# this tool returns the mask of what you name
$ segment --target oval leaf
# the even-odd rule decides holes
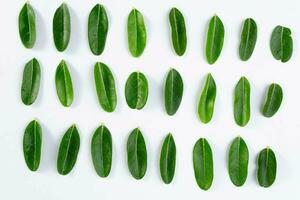
[[[247,61],[251,56],[254,50],[257,38],[257,26],[255,22],[252,18],[249,18],[244,21],[244,22],[241,35],[241,39],[239,49],[239,55],[241,60],[243,61]]]
[[[265,117],[272,117],[279,109],[282,102],[283,96],[283,92],[281,86],[275,83],[272,83],[269,87],[266,100],[264,106],[263,104],[263,108],[262,112]]]
[[[111,169],[112,159],[112,139],[110,131],[103,125],[99,126],[94,133],[92,140],[91,147],[91,151],[93,163],[95,169],[97,174],[101,177],[107,177],[109,174]]]
[[[115,81],[113,75],[108,66],[103,63],[97,62],[94,68],[94,76],[96,88],[97,93],[99,102],[103,109],[107,112],[112,112],[114,111],[117,104],[117,98],[115,86]]]
[[[27,126],[24,133],[23,142],[23,151],[25,160],[28,167],[31,171],[35,171],[38,169],[40,162],[41,155],[42,137],[42,131],[41,127],[37,121],[33,120]]]
[[[41,73],[40,68],[39,62],[34,58],[26,64],[24,68],[23,75],[21,90],[21,97],[22,101],[25,105],[29,105],[33,104],[37,97],[39,92],[40,82]]]
[[[61,52],[65,50],[67,47],[69,43],[71,31],[71,26],[69,9],[65,3],[63,3],[56,11],[53,20],[53,32],[54,42],[57,49],[57,50]]]
[[[127,29],[128,33],[128,44],[130,52],[131,52],[132,56],[137,57],[139,57],[143,52],[146,45],[147,36],[146,32],[146,28],[144,22],[143,16],[142,15],[137,9],[133,9],[130,13],[128,17]]]
[[[216,95],[216,85],[214,80],[211,74],[208,74],[206,80],[205,85],[201,94],[200,100],[198,106],[198,115],[200,119],[203,123],[209,123],[212,118],[214,110],[214,106]]]
[[[172,134],[169,133],[166,137],[163,143],[162,150],[161,148],[160,163],[160,171],[161,177],[164,182],[164,183],[168,184],[172,182],[174,176],[176,163],[176,147],[175,142],[173,138]]]
[[[80,146],[80,138],[79,133],[76,127],[76,125],[72,125],[67,131],[64,135],[61,141],[58,154],[57,163],[57,169],[59,174],[63,175],[67,175],[73,168],[76,162]]]
[[[60,101],[63,106],[68,107],[72,104],[73,100],[73,89],[72,80],[67,66],[64,60],[62,60],[60,64],[58,66],[56,70],[55,79],[56,85],[56,89],[58,97]]]
[[[211,148],[209,144],[206,139],[202,138],[200,138],[196,143],[194,146],[193,153],[193,159],[194,173],[196,181],[199,187],[204,190],[208,190],[211,186],[213,181],[214,172],[213,171],[213,157]]]
[[[88,35],[89,45],[91,50],[94,55],[98,55],[102,54],[103,50],[104,50],[107,36],[108,28],[108,19],[105,8],[104,9],[103,5],[97,4],[91,11],[89,15],[88,24]]]
[[[147,101],[148,95],[148,82],[146,78],[143,73],[137,72],[133,72],[129,77],[126,83],[125,89],[125,93],[126,101],[129,107],[133,109],[138,109],[138,110],[142,109],[145,105]]]
[[[231,180],[234,185],[238,186],[242,186],[245,182],[247,178],[248,172],[248,165],[249,155],[248,148],[245,142],[241,137],[238,137],[233,140],[229,150],[228,167],[229,175]]]
[[[127,143],[127,157],[128,167],[130,172],[134,178],[139,180],[143,178],[146,172],[147,168],[147,152],[145,142],[142,134],[138,128],[135,128],[130,134]]]
[[[271,45],[270,43],[271,50],[273,57],[277,60],[279,60],[284,63],[285,62],[286,62],[291,58],[293,51],[293,41],[291,35],[291,31],[289,28],[281,26],[276,26],[272,33],[271,40]]]
[[[165,98],[165,108],[168,115],[174,115],[177,111],[181,103],[183,92],[183,81],[181,76],[178,71],[174,70],[176,69],[171,69],[168,73],[167,78],[165,84],[164,94]]]
[[[234,117],[237,124],[242,127],[246,126],[249,121],[250,117],[250,86],[249,82],[245,77],[241,77],[237,84],[235,88],[234,101]]]
[[[176,8],[172,8],[169,14],[169,20],[171,28],[172,35],[172,39],[173,47],[177,55],[181,56],[185,53],[187,44],[187,40],[185,22],[184,17],[180,11]]]
[[[220,54],[222,50],[224,38],[224,27],[222,22],[219,17],[215,15],[215,16],[212,17],[209,23],[209,26],[207,34],[206,45],[206,57],[209,64],[214,64],[220,55]]]
[[[257,178],[260,186],[265,187],[270,187],[274,182],[276,178],[277,164],[275,155],[273,151],[268,147],[264,149],[259,153],[258,162]]]
[[[27,2],[23,7],[20,12],[19,15],[19,33],[21,40],[23,44],[26,48],[31,48],[34,46],[36,39],[36,31],[35,14],[33,9],[31,5]]]

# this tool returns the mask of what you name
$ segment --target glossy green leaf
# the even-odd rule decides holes
[[[198,106],[198,115],[200,119],[203,123],[209,123],[212,118],[214,110],[214,106],[216,95],[216,85],[214,80],[211,74],[209,73],[207,76],[204,88],[203,88]]]
[[[113,75],[108,66],[103,63],[99,62],[95,64],[94,71],[94,76],[96,88],[97,93],[99,102],[103,109],[107,112],[112,112],[115,110],[117,103],[117,98],[115,85],[115,81]]]
[[[38,169],[40,162],[41,155],[42,139],[42,131],[41,127],[37,121],[33,119],[27,126],[24,133],[23,142],[23,151],[25,160],[28,167],[31,171],[35,171]]]
[[[58,51],[62,52],[63,51],[66,49],[69,43],[71,31],[71,25],[69,9],[65,3],[63,3],[56,11],[53,20],[53,36],[55,45]]]
[[[41,76],[41,72],[39,63],[35,58],[26,63],[26,64],[23,71],[23,76],[21,90],[21,97],[22,101],[25,105],[29,105],[33,104],[37,97],[39,92],[40,82]]]
[[[125,89],[125,93],[126,101],[129,107],[133,109],[138,109],[138,110],[142,109],[145,105],[147,101],[148,95],[148,82],[144,74],[140,72],[133,72],[129,77],[126,82]]]
[[[104,9],[103,5],[97,4],[98,5],[94,6],[89,15],[88,24],[88,35],[89,45],[91,50],[94,55],[98,55],[102,54],[103,50],[104,50],[107,36],[108,28],[108,19],[105,8]]]
[[[176,8],[172,8],[169,14],[169,20],[171,28],[172,39],[173,47],[177,55],[181,56],[185,53],[187,44],[187,40],[185,22],[184,17],[180,11]]]
[[[35,13],[31,5],[27,2],[23,7],[20,12],[19,15],[19,33],[21,40],[23,44],[26,48],[31,48],[34,46],[36,39],[36,24]]]
[[[257,26],[255,22],[252,18],[247,18],[244,22],[241,35],[241,39],[239,49],[239,55],[241,60],[246,61],[250,58],[254,50],[257,38]]]
[[[130,133],[127,143],[127,157],[128,167],[130,172],[134,178],[139,180],[143,178],[146,172],[147,168],[147,151],[145,142],[141,131],[137,128]]]
[[[91,147],[91,151],[93,163],[95,169],[97,174],[101,177],[107,177],[109,174],[111,169],[112,161],[112,139],[110,131],[103,125],[99,126],[94,133],[92,140]]]
[[[144,20],[142,15],[137,9],[133,9],[130,13],[128,17],[127,29],[128,33],[128,43],[129,49],[133,57],[139,57],[143,52],[145,48],[146,44],[147,36],[145,24],[144,25]]]
[[[283,96],[283,92],[281,86],[275,83],[272,83],[269,87],[267,95],[266,100],[263,106],[262,112],[265,117],[272,117],[279,109],[282,102]]]
[[[206,43],[206,57],[209,64],[214,64],[220,55],[222,50],[224,39],[224,27],[221,19],[217,16],[216,15],[212,17],[209,23],[209,27],[208,29]]]
[[[213,167],[213,156],[211,148],[209,144],[206,139],[202,138],[200,138],[196,143],[194,146],[193,153],[193,159],[194,173],[196,181],[199,187],[204,190],[208,190],[211,186],[213,181],[214,172]]]
[[[274,152],[268,147],[264,149],[259,153],[258,162],[257,178],[260,186],[265,187],[270,187],[274,182],[276,178],[277,164],[276,158]]]
[[[234,99],[234,117],[237,124],[242,127],[246,126],[250,119],[250,86],[249,82],[245,77],[241,77],[237,84],[235,88]]]
[[[176,163],[176,147],[175,142],[171,133],[169,133],[164,140],[163,145],[161,150],[160,159],[160,171],[161,177],[164,182],[164,183],[168,184],[172,182],[174,176]]]
[[[165,108],[168,115],[174,115],[177,111],[181,103],[182,98],[183,94],[183,88],[184,90],[183,82],[182,78],[178,71],[174,70],[176,69],[171,69],[168,73],[165,84],[164,94],[165,100]]]
[[[64,60],[62,60],[58,66],[56,70],[55,78],[56,88],[57,94],[60,101],[63,106],[68,107],[72,104],[73,100],[73,86],[71,76],[69,72],[68,68]]]
[[[285,62],[286,62],[291,58],[293,51],[293,41],[291,35],[291,31],[289,28],[281,26],[276,26],[273,31],[272,33],[270,46],[273,57],[277,60],[279,60],[284,63]]]
[[[58,156],[57,161],[57,169],[59,174],[63,175],[67,175],[73,168],[76,162],[80,146],[80,138],[79,133],[76,127],[76,125],[72,125],[67,131],[64,135],[61,141],[59,148]]]
[[[248,148],[244,140],[240,137],[236,137],[233,141],[231,145],[229,150],[228,165],[228,169],[230,178],[233,184],[237,186],[242,186],[245,182],[247,178],[248,172],[248,167],[249,155]]]

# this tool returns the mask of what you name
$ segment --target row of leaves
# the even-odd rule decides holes
[[[88,37],[90,49],[94,55],[100,55],[104,50],[108,31],[109,23],[105,8],[98,3],[91,11],[88,20]],[[127,29],[129,50],[133,57],[140,57],[146,47],[147,33],[146,28],[142,14],[137,9],[133,9],[128,16]],[[223,23],[219,17],[215,15],[210,20],[208,29],[205,49],[207,62],[211,64],[215,63],[219,57],[222,51],[225,32]],[[53,33],[54,43],[58,51],[64,51],[69,44],[71,32],[71,20],[69,11],[67,6],[64,2],[55,12],[53,20]],[[290,29],[282,26],[276,26],[272,33],[270,45],[271,51],[275,59],[286,62],[291,58],[293,50],[293,42]],[[173,47],[177,55],[181,56],[185,53],[187,45],[187,37],[184,17],[180,11],[176,8],[172,8],[169,14],[169,18]],[[31,5],[27,2],[21,10],[19,17],[19,32],[21,40],[26,48],[32,48],[36,40],[36,29],[35,14]],[[239,51],[240,60],[247,61],[251,56],[255,48],[257,37],[257,25],[253,19],[249,18],[244,21],[242,30]]]
[[[108,128],[101,124],[96,130],[93,135],[91,143],[91,152],[93,164],[96,172],[100,177],[107,177],[111,171],[113,147],[112,146],[112,137]],[[200,188],[204,190],[208,190],[212,184],[214,176],[214,172],[213,155],[212,150],[208,142],[205,138],[200,138],[195,144],[193,150],[193,162],[195,179]],[[146,173],[147,167],[147,149],[142,132],[137,128],[130,133],[127,142],[127,158],[128,168],[132,176],[136,179],[142,179]],[[233,141],[230,147],[228,157],[228,170],[230,178],[233,184],[237,186],[242,186],[246,181],[248,174],[248,169],[249,153],[248,148],[245,142],[241,137],[237,137]],[[79,133],[75,125],[72,125],[66,132],[62,138],[59,148],[57,160],[57,169],[59,174],[66,175],[71,172],[76,162],[80,146],[80,138]],[[38,169],[40,163],[42,142],[42,129],[38,122],[34,120],[29,123],[25,130],[23,141],[23,148],[25,160],[27,165],[30,170],[35,171]],[[277,167],[276,158],[274,153],[268,146],[259,153],[257,164],[257,179],[260,186],[265,187],[271,186],[275,182]],[[161,177],[164,183],[168,184],[172,182],[175,173],[176,163],[176,145],[173,136],[169,133],[165,138],[161,149],[160,160],[160,171]]]
[[[103,109],[108,112],[112,112],[116,109],[117,102],[116,87],[114,77],[110,69],[106,64],[98,62],[94,67],[94,78],[99,102]],[[133,72],[126,81],[125,90],[125,96],[128,106],[133,109],[142,109],[146,104],[148,97],[148,82],[146,76],[140,72]],[[41,73],[39,62],[35,59],[31,59],[24,67],[22,84],[21,89],[21,97],[24,104],[29,105],[33,104],[38,95],[40,85]],[[174,115],[178,110],[182,100],[184,87],[183,80],[179,72],[172,68],[168,73],[165,83],[164,93],[165,101],[165,108],[168,115]],[[250,120],[250,86],[249,82],[245,77],[241,77],[235,87],[234,104],[234,117],[237,124],[244,127]],[[212,75],[208,74],[201,94],[198,106],[198,116],[203,123],[207,123],[211,121],[214,111],[214,107],[217,91],[216,83]],[[56,89],[58,97],[62,105],[67,107],[71,106],[74,97],[73,86],[71,76],[66,63],[62,60],[56,70],[55,77]],[[280,85],[273,83],[269,87],[262,109],[262,114],[266,117],[271,117],[279,110],[283,97],[283,92]]]

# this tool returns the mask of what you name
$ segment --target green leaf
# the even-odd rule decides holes
[[[211,186],[213,181],[214,172],[213,167],[213,157],[211,148],[209,144],[205,138],[200,138],[196,143],[194,146],[193,153],[193,159],[194,173],[196,181],[199,187],[204,190],[208,190]]]
[[[185,53],[187,44],[187,40],[185,22],[184,17],[180,11],[176,8],[172,8],[169,14],[169,20],[171,28],[172,35],[172,39],[173,47],[175,51],[178,56],[182,56]]]
[[[277,164],[275,155],[273,151],[268,147],[264,149],[259,153],[258,162],[257,178],[260,186],[265,187],[270,187],[274,182],[276,178]]]
[[[57,50],[61,52],[65,50],[67,47],[69,43],[71,31],[71,26],[69,9],[65,3],[63,3],[56,11],[53,20],[53,32],[54,42],[57,49]]]
[[[56,89],[58,97],[60,101],[63,106],[68,107],[72,104],[73,100],[73,89],[72,80],[67,66],[64,60],[62,60],[58,66],[56,70],[55,79],[56,85]]]
[[[61,141],[59,148],[58,156],[57,161],[57,169],[59,174],[63,175],[67,175],[73,168],[76,162],[80,146],[80,138],[79,133],[76,127],[76,125],[72,125],[67,131],[64,135]]]
[[[128,167],[130,172],[134,178],[139,180],[143,178],[146,172],[147,168],[147,152],[145,142],[142,134],[138,128],[135,128],[130,134],[127,143],[127,157]]]
[[[249,82],[245,77],[241,77],[237,84],[235,88],[234,101],[234,117],[237,124],[242,127],[246,126],[249,121],[250,117],[250,86]]]
[[[103,50],[104,50],[107,36],[108,28],[108,19],[105,8],[104,9],[103,5],[98,4],[94,6],[89,15],[88,24],[88,35],[89,45],[91,50],[94,55],[98,55],[102,54]]]
[[[270,46],[273,57],[277,60],[279,60],[284,63],[288,61],[291,57],[293,52],[293,41],[291,35],[291,31],[289,28],[281,26],[276,26],[273,31],[272,33]]]
[[[269,87],[267,95],[266,100],[263,106],[262,113],[265,117],[272,117],[279,109],[282,102],[283,96],[283,92],[281,86],[275,83],[272,83]]]
[[[212,17],[209,23],[209,26],[207,34],[206,45],[206,57],[209,64],[214,64],[220,55],[220,54],[222,50],[224,38],[224,27],[222,22],[219,17],[215,15],[215,16]]]
[[[99,102],[103,109],[107,112],[112,112],[115,110],[117,103],[117,98],[115,86],[115,81],[113,75],[108,66],[103,63],[99,62],[97,62],[94,68],[94,76],[96,88],[97,93]]]
[[[175,142],[171,133],[169,133],[166,137],[163,143],[162,150],[161,148],[160,163],[160,171],[161,177],[164,182],[164,183],[168,184],[172,182],[174,176],[176,163],[176,147]]]
[[[143,52],[145,48],[146,44],[147,37],[145,23],[144,25],[144,20],[142,15],[137,9],[133,9],[130,13],[128,17],[127,29],[128,33],[128,43],[129,49],[133,57],[139,57]]]
[[[251,56],[254,50],[257,38],[257,26],[255,22],[252,18],[247,18],[244,22],[241,35],[241,39],[239,49],[239,55],[241,60],[243,61],[247,61]]]
[[[29,105],[33,104],[37,97],[39,92],[40,83],[41,73],[39,62],[34,58],[33,59],[26,63],[25,67],[24,67],[22,83],[21,90],[21,97],[22,101],[25,105]]]
[[[181,76],[178,71],[174,70],[176,69],[171,69],[168,73],[165,84],[164,94],[165,100],[165,108],[168,115],[174,115],[177,111],[181,103],[182,98],[183,94],[183,89],[184,89],[183,85],[183,81]]]
[[[209,73],[207,76],[204,88],[203,88],[198,106],[198,115],[200,119],[203,123],[209,123],[212,118],[214,110],[214,106],[216,95],[216,85],[214,80],[211,74]]]
[[[125,89],[125,93],[126,101],[129,107],[133,109],[138,109],[138,110],[142,109],[145,105],[147,101],[148,95],[148,82],[144,74],[139,72],[133,72],[129,77],[126,82]]]
[[[245,182],[247,178],[248,172],[248,165],[249,155],[248,148],[244,140],[239,136],[234,139],[231,145],[229,150],[228,165],[228,169],[230,178],[233,184],[237,186],[242,186]]]
[[[19,33],[21,40],[23,44],[26,48],[31,48],[34,46],[36,39],[36,29],[35,14],[33,8],[27,1],[21,10],[19,14]]]
[[[111,169],[112,159],[112,139],[110,131],[103,125],[99,126],[94,133],[92,140],[91,147],[91,151],[93,163],[95,169],[97,174],[101,177],[107,177],[109,174]]]
[[[40,162],[41,155],[42,139],[42,131],[41,127],[37,121],[33,120],[27,126],[24,133],[23,142],[23,151],[25,160],[28,167],[31,171],[35,171],[38,169]]]

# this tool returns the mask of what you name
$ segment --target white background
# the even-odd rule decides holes
[[[21,0],[7,0],[2,2],[0,9],[0,22],[1,26],[0,49],[0,158],[0,199],[56,199],[133,199],[230,199],[299,199],[300,159],[300,122],[299,115],[300,89],[299,68],[300,16],[298,0],[251,0],[246,1],[236,0],[188,0],[105,0],[101,2],[94,0],[65,0],[70,9],[72,24],[71,40],[68,49],[60,54],[54,47],[52,35],[52,18],[56,9],[62,2],[58,0],[34,0],[30,1],[36,12],[37,26],[37,42],[32,50],[25,49],[19,39],[17,21],[19,12],[25,1]],[[110,176],[105,180],[97,176],[92,165],[90,153],[90,141],[93,132],[102,122],[110,129],[113,137],[113,163]],[[215,169],[215,177],[211,189],[206,192],[201,190],[195,182],[192,165],[192,154],[193,144],[201,137],[207,138],[213,149]],[[105,113],[99,105],[96,95],[93,77],[93,65],[98,61],[106,63],[114,73],[117,87],[118,104],[115,112],[111,114]],[[230,142],[240,134],[248,144],[250,155],[248,179],[243,187],[237,188],[230,181],[227,171],[227,153]],[[87,21],[89,12],[96,3],[102,3],[106,8],[109,18],[109,29],[105,51],[101,56],[95,56],[90,52],[87,39]],[[126,143],[129,132],[139,126],[144,134],[148,151],[148,168],[145,177],[139,181],[132,178],[127,168],[126,153]],[[73,123],[77,124],[81,138],[81,145],[77,162],[72,172],[66,176],[58,175],[56,168],[56,159],[59,142],[63,134]],[[27,170],[22,151],[22,139],[25,126],[33,119],[38,119],[42,125],[43,133],[43,143],[41,164],[38,172],[34,173]],[[128,14],[134,6],[144,14],[148,35],[146,48],[141,58],[133,58],[129,53],[127,46],[126,23]],[[130,110],[123,95],[125,82],[130,73],[137,70],[143,72],[148,78],[150,90],[148,102],[142,111]],[[42,70],[42,81],[39,95],[35,103],[28,107],[22,104],[20,96],[20,88],[24,64],[35,56],[39,60]],[[205,36],[209,19],[215,13],[221,18],[225,27],[225,39],[223,51],[218,61],[212,66],[208,65],[204,56]],[[172,66],[182,74],[185,88],[181,106],[176,115],[171,117],[166,114],[163,103],[163,86],[167,72]],[[235,124],[233,116],[233,90],[236,83],[243,74],[247,77],[251,85],[251,120],[245,128],[240,128]],[[284,65],[272,57],[269,47],[269,42],[272,29],[277,25],[283,25],[291,28],[294,41],[294,51],[292,59]],[[277,155],[278,172],[275,184],[267,189],[259,187],[255,176],[257,152],[269,145]],[[163,184],[160,177],[158,164],[160,151],[163,139],[168,132],[173,133],[177,146],[177,163],[174,181],[169,185]],[[197,117],[197,103],[206,75],[211,71],[217,83],[217,96],[213,120],[207,125],[202,124]],[[185,17],[188,40],[187,51],[183,57],[176,56],[171,45],[168,18],[168,11],[175,6],[180,9]],[[65,59],[69,66],[73,81],[75,97],[71,108],[63,108],[56,95],[54,79],[55,69],[61,59]],[[256,47],[252,57],[248,62],[239,61],[238,50],[242,21],[248,17],[254,18],[258,26],[258,38]],[[264,118],[260,112],[267,86],[274,81],[283,86],[284,98],[280,111],[271,119]]]

